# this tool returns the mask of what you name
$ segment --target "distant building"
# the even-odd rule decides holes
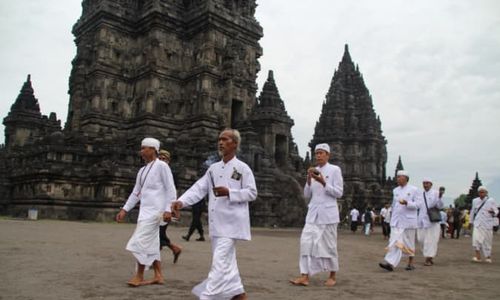
[[[380,117],[374,111],[372,99],[357,65],[355,66],[351,58],[347,45],[345,45],[344,55],[334,74],[325,100],[322,107],[322,112],[316,125],[314,135],[309,145],[312,153],[316,144],[321,143],[328,143],[332,150],[331,162],[341,167],[343,174],[345,185],[343,198],[347,203],[359,208],[369,207],[382,207],[383,203],[389,200],[389,193],[392,187],[392,181],[387,181],[385,167],[387,160],[386,140],[382,133]],[[346,213],[348,207],[343,207],[342,212]]]
[[[475,198],[479,197],[478,190],[479,187],[482,186],[482,183],[480,179],[479,180],[478,172],[476,172],[475,177],[472,182],[472,184],[469,190],[469,192],[465,200],[466,208],[469,209],[472,207],[472,200]]]

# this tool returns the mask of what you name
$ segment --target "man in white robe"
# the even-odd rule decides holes
[[[249,166],[236,158],[236,153],[241,142],[241,138],[238,130],[226,129],[219,135],[218,144],[219,154],[223,159],[211,165],[205,174],[172,205],[174,216],[183,207],[195,204],[208,195],[209,235],[211,239],[212,253],[212,264],[207,279],[193,288],[192,292],[202,300],[212,300],[247,299],[237,266],[235,245],[238,240],[251,240],[249,208],[249,202],[255,200],[257,196],[257,189],[253,173]]]
[[[388,246],[386,247],[387,252],[385,256],[385,263],[380,263],[379,266],[388,271],[392,271],[399,263],[403,256],[409,256],[409,261],[406,270],[410,271],[415,269],[413,264],[413,260],[415,253],[415,239],[417,224],[418,194],[418,190],[415,186],[408,184],[409,176],[408,172],[401,170],[397,172],[397,180],[398,186],[393,191],[393,200],[391,208],[392,212],[391,217],[391,232]]]
[[[351,222],[351,230],[354,234],[357,231],[359,215],[359,211],[354,207],[353,207],[350,212]]]
[[[417,238],[422,248],[422,252],[425,258],[424,266],[432,266],[434,263],[433,259],[437,253],[438,245],[440,234],[440,221],[435,222],[431,222],[428,213],[428,209],[435,208],[441,209],[443,206],[442,200],[437,190],[432,189],[432,180],[429,178],[423,178],[423,185],[424,191],[419,192],[421,195],[419,204],[418,221]]]
[[[164,284],[164,279],[162,273],[160,261],[161,259],[160,253],[159,230],[160,222],[163,220],[168,222],[171,218],[171,204],[176,198],[176,191],[171,171],[168,165],[157,158],[160,145],[159,141],[153,138],[144,138],[141,144],[141,156],[147,164],[139,170],[134,188],[125,204],[116,217],[117,222],[123,221],[127,213],[140,201],[139,214],[135,231],[127,244],[126,249],[132,253],[137,261],[136,275],[126,283],[134,287],[149,284]],[[152,265],[155,273],[153,280],[147,281],[144,280],[144,269]]]
[[[305,225],[302,232],[300,242],[300,255],[299,264],[301,276],[290,281],[293,285],[307,286],[309,283],[309,277],[320,272],[329,272],[329,276],[325,283],[326,286],[334,286],[336,283],[336,273],[339,269],[337,246],[337,226],[340,220],[337,199],[343,196],[343,178],[339,167],[328,163],[330,156],[330,145],[322,143],[315,146],[315,160],[318,165],[314,168],[310,168],[307,173],[307,181],[304,188],[304,196],[311,199],[308,206],[308,211],[306,217]]]
[[[491,257],[493,233],[494,220],[499,212],[494,199],[489,197],[486,187],[480,186],[478,190],[479,197],[473,199],[470,217],[470,223],[473,224],[472,245],[475,251],[475,255],[472,259],[473,262],[481,262],[481,254],[485,257],[485,262],[490,263],[492,262]]]

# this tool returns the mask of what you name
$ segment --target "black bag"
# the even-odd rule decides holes
[[[428,215],[431,222],[439,222],[441,221],[441,217],[440,210],[437,208],[436,207],[428,208],[425,192],[423,192],[424,199],[427,210]]]

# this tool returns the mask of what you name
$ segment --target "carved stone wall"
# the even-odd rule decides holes
[[[251,215],[253,225],[302,225],[305,208],[299,189],[303,165],[290,132],[294,122],[287,115],[281,99],[268,105],[263,95],[260,103],[256,98],[256,76],[260,68],[258,58],[263,54],[259,42],[263,32],[254,16],[256,5],[254,0],[83,0],[82,15],[73,28],[77,50],[69,80],[69,109],[64,131],[52,114],[46,121],[42,131],[30,125],[30,107],[19,110],[13,108],[5,120],[7,146],[0,150],[0,187],[7,191],[0,199],[0,209],[11,214],[24,214],[29,207],[39,207],[41,217],[104,219],[112,216],[130,193],[136,173],[142,163],[138,154],[141,139],[152,135],[162,141],[162,146],[173,153],[172,169],[180,194],[203,174],[205,161],[215,153],[217,136],[222,128],[231,127],[239,129],[243,138],[242,151],[239,156],[255,170],[260,198],[252,204]],[[35,109],[36,119],[41,114]]]

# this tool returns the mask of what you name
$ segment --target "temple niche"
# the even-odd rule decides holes
[[[341,167],[344,180],[344,195],[341,200],[341,210],[345,215],[351,206],[363,209],[368,206],[376,208],[382,207],[384,202],[390,201],[390,193],[393,186],[392,180],[386,177],[386,163],[387,159],[386,140],[382,132],[380,119],[374,111],[372,99],[357,65],[353,64],[347,44],[345,48],[342,59],[334,73],[326,98],[322,106],[322,112],[316,124],[313,137],[309,145],[312,153],[314,153],[314,147],[320,143],[328,143],[332,150],[330,162]]]
[[[0,150],[0,213],[24,216],[28,208],[38,208],[40,217],[75,219],[109,220],[123,203],[132,189],[136,173],[142,164],[138,152],[141,140],[147,136],[157,137],[173,155],[172,168],[178,192],[182,192],[204,174],[204,163],[214,158],[218,133],[225,127],[240,129],[243,140],[240,156],[255,172],[259,193],[259,199],[251,204],[252,224],[264,226],[297,226],[302,224],[305,208],[301,192],[303,164],[291,134],[292,120],[287,114],[271,75],[260,97],[256,98],[257,88],[256,77],[261,68],[257,60],[263,54],[259,41],[264,34],[255,17],[256,0],[222,0],[134,0],[126,1],[104,0],[83,0],[82,15],[73,27],[77,51],[69,79],[68,116],[63,130],[55,115],[42,116],[29,77],[4,122],[6,143]]]

